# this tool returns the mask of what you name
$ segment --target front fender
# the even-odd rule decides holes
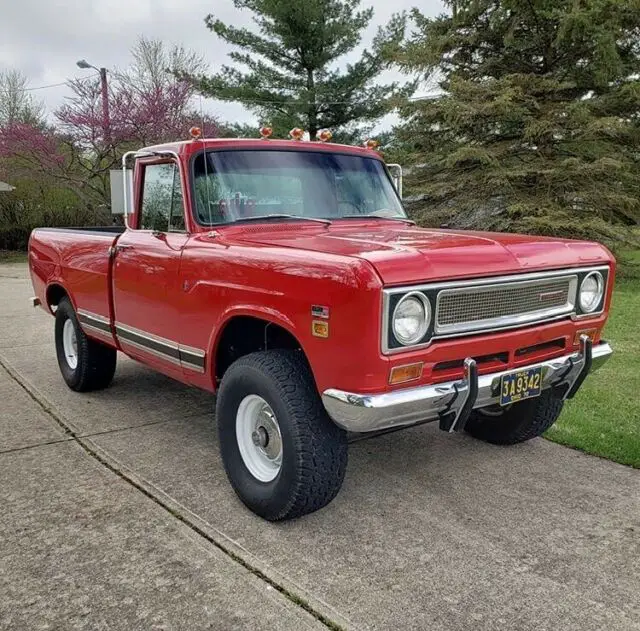
[[[273,308],[264,305],[252,304],[232,305],[224,310],[212,331],[208,343],[208,348],[210,349],[208,362],[211,374],[215,374],[215,367],[214,365],[219,343],[226,326],[234,317],[245,316],[252,317],[270,322],[279,326],[284,329],[296,339],[305,353],[305,349],[301,337],[299,329],[291,319],[283,313]]]

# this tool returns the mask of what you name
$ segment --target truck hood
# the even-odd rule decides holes
[[[291,230],[291,223],[286,230],[273,226],[254,226],[236,233],[238,240],[259,244],[360,258],[369,261],[374,267],[385,285],[393,285],[469,277],[485,276],[552,269],[560,269],[610,261],[610,255],[606,249],[597,243],[502,233],[462,232],[421,228],[398,223],[376,221],[356,224],[345,222],[335,223],[327,228],[315,226],[308,228],[296,224],[296,231]]]

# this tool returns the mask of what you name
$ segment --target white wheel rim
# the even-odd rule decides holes
[[[239,405],[236,416],[236,435],[239,451],[246,467],[255,478],[262,482],[269,482],[276,478],[282,466],[282,439],[278,422],[274,413],[269,405],[262,397],[253,394],[245,397]]]
[[[64,322],[62,340],[63,344],[63,350],[67,364],[73,370],[75,370],[78,364],[77,338],[75,328],[71,319],[68,319]]]

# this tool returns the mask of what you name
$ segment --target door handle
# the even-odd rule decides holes
[[[116,244],[115,246],[111,246],[109,250],[109,253],[112,257],[116,255],[119,251],[128,249],[132,249],[134,247],[130,244]]]

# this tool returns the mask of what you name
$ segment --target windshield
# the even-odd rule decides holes
[[[335,219],[343,217],[373,216],[405,219],[405,214],[395,190],[382,163],[377,159],[345,154],[303,151],[258,150],[208,151],[206,164],[204,154],[197,156],[194,165],[194,184],[197,221],[205,226],[253,218],[277,215],[290,215],[296,217]]]

